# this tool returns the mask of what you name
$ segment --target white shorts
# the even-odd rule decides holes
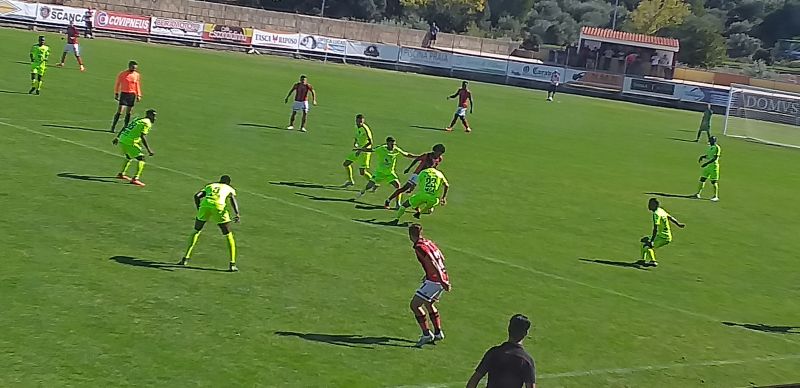
[[[414,184],[412,185],[417,185],[419,175],[415,173],[414,173],[409,177],[408,182]]]
[[[295,112],[301,111],[304,112],[308,112],[309,110],[309,105],[308,101],[295,101],[292,107],[292,111]]]
[[[80,44],[77,43],[73,44],[66,44],[64,48],[64,52],[67,53],[73,53],[77,56],[80,56],[80,50],[79,45]]]
[[[467,113],[467,108],[462,107],[458,107],[455,114],[460,117],[465,117]]]
[[[422,284],[419,289],[415,292],[415,296],[419,297],[430,303],[437,301],[440,297],[444,289],[440,283],[427,280],[424,280]]]

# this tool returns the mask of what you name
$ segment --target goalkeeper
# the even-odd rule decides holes
[[[648,209],[652,212],[653,230],[650,237],[644,237],[640,240],[642,244],[641,253],[641,260],[636,264],[647,267],[655,267],[658,265],[656,260],[655,249],[668,245],[672,241],[672,237],[670,223],[673,223],[680,228],[684,228],[686,226],[660,207],[659,201],[655,198],[650,198],[648,204]]]
[[[704,111],[703,115],[697,134],[696,139],[693,141],[698,143],[702,133],[705,132],[707,139],[711,139],[710,130],[711,120],[713,113],[711,104],[707,104],[706,110]]]

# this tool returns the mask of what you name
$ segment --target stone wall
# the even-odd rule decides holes
[[[262,10],[231,5],[191,0],[52,0],[67,6],[88,7],[143,15],[200,21],[211,23],[247,27],[253,27],[271,32],[300,32],[354,40],[420,47],[426,35],[426,31],[365,23]],[[505,55],[519,47],[519,42],[479,38],[459,35],[440,33],[436,46],[445,49],[450,48]]]

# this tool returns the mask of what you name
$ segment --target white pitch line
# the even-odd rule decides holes
[[[627,299],[640,303],[676,312],[721,324],[724,320],[708,315],[660,303],[630,295],[607,288],[564,277],[556,274],[523,266],[492,257],[483,255],[469,250],[457,247],[442,245],[450,250],[460,252],[490,262],[525,271],[564,282],[570,283]],[[107,154],[112,156],[119,157],[116,153],[40,131],[23,126],[0,121],[0,125],[16,128],[45,137]],[[264,194],[240,188],[238,191],[306,210],[348,222],[352,222],[352,219],[318,209]],[[149,166],[205,182],[209,179],[186,172],[148,162]],[[789,338],[775,336],[767,332],[755,331],[742,327],[740,329],[753,333],[763,334],[793,344],[799,343]],[[364,225],[381,229],[387,232],[405,236],[405,233],[392,229],[386,228],[382,226],[364,223]]]
[[[60,120],[44,119],[35,119],[15,118],[1,117],[0,121],[4,121],[8,120],[30,122],[41,122],[64,123],[73,123],[96,122],[109,122],[112,120],[100,119],[92,119],[70,120],[66,120],[58,119]],[[2,123],[9,126],[13,126],[13,125],[6,123]]]
[[[612,374],[623,375],[638,373],[688,368],[705,367],[752,364],[750,363],[796,360],[800,359],[800,354],[790,354],[786,355],[781,355],[758,357],[744,360],[740,359],[734,360],[712,360],[695,363],[674,363],[659,365],[651,365],[627,368],[614,368],[567,372],[542,374],[537,376],[537,379],[546,380],[551,379],[570,378]],[[465,377],[465,382],[459,382],[396,386],[390,388],[443,388],[466,384],[467,377]]]

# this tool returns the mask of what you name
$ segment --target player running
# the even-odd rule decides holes
[[[444,339],[439,312],[435,305],[443,291],[448,291],[452,289],[446,269],[444,256],[434,242],[423,237],[421,224],[411,224],[409,228],[409,236],[417,257],[425,272],[425,276],[421,285],[411,300],[410,307],[423,333],[415,346],[419,347],[432,342]],[[426,317],[426,311],[430,318],[434,331],[430,331]]]
[[[45,43],[45,36],[38,36],[38,43],[32,46],[30,53],[31,67],[31,78],[32,86],[28,94],[35,94],[39,96],[43,81],[42,81],[47,69],[47,63],[50,53],[50,48]]]
[[[561,77],[559,71],[555,70],[551,75],[549,88],[548,90],[547,101],[553,101],[558,88],[560,84]]]
[[[299,82],[294,84],[285,98],[285,103],[288,103],[290,95],[295,92],[295,98],[292,108],[292,112],[287,130],[294,130],[294,124],[297,112],[302,111],[301,127],[300,132],[306,132],[306,125],[309,108],[308,99],[308,94],[310,93],[312,97],[312,101],[313,105],[317,105],[316,95],[312,85],[307,82],[307,77],[301,74]]]
[[[396,140],[392,137],[387,137],[386,144],[373,148],[363,148],[356,151],[368,153],[374,153],[378,160],[378,164],[371,178],[364,189],[355,197],[357,199],[364,195],[370,189],[374,191],[378,188],[380,184],[389,183],[397,189],[401,188],[399,179],[395,171],[396,162],[398,156],[403,156],[409,158],[416,158],[419,156],[406,152],[396,145]],[[397,196],[397,206],[400,207],[401,196]]]
[[[700,156],[698,162],[702,164],[702,174],[699,181],[698,189],[694,198],[701,199],[701,193],[705,185],[706,180],[710,180],[714,190],[714,195],[710,200],[715,202],[719,201],[718,194],[719,189],[718,185],[719,175],[719,160],[721,152],[720,146],[717,143],[717,137],[711,136],[708,141],[709,147],[707,150],[705,155]]]
[[[419,164],[414,173],[410,176],[408,181],[404,185],[404,186],[396,190],[384,203],[384,207],[388,210],[392,199],[398,198],[398,202],[402,202],[399,199],[401,194],[412,190],[417,184],[418,177],[421,171],[432,167],[437,168],[443,159],[443,155],[445,152],[445,146],[442,144],[437,144],[433,146],[432,152],[429,152],[415,158],[415,159],[403,172],[407,174],[418,162]]]
[[[695,141],[695,142],[699,142],[700,137],[703,132],[705,132],[708,140],[710,141],[711,137],[710,133],[710,129],[711,119],[713,114],[712,105],[708,103],[705,111],[704,111],[700,126],[699,127]]]
[[[80,56],[80,49],[78,41],[80,34],[77,28],[71,20],[66,33],[67,42],[64,47],[64,50],[62,54],[60,63],[56,66],[63,67],[68,53],[73,53],[79,65],[81,72],[85,71],[85,66],[84,68],[83,62]]]
[[[229,272],[239,271],[236,265],[236,246],[234,236],[231,227],[231,219],[227,204],[229,199],[230,206],[234,213],[233,222],[239,223],[240,219],[239,207],[236,198],[236,190],[230,186],[231,178],[227,175],[223,175],[217,183],[210,183],[194,195],[194,201],[198,210],[196,217],[194,231],[190,237],[189,245],[185,254],[178,264],[184,266],[188,265],[191,254],[199,238],[201,232],[206,222],[211,221],[217,223],[228,244],[230,255]]]
[[[446,206],[446,199],[449,189],[449,184],[445,177],[440,171],[435,168],[429,168],[422,171],[419,176],[420,186],[418,186],[415,193],[399,207],[394,223],[398,223],[409,207],[413,207],[415,211],[414,217],[419,219],[422,213],[428,214],[432,213],[435,207],[440,204]]]
[[[473,110],[473,102],[471,93],[468,89],[468,81],[462,81],[462,87],[456,91],[452,96],[448,96],[448,100],[458,97],[459,100],[457,109],[449,126],[444,130],[451,131],[459,118],[467,133],[471,132],[471,129],[466,119],[467,109],[468,107],[470,115]]]
[[[141,175],[145,166],[145,156],[142,150],[142,144],[150,156],[154,156],[154,153],[150,147],[147,140],[147,136],[156,118],[156,111],[153,109],[148,109],[144,118],[137,118],[128,125],[123,128],[112,141],[112,144],[118,145],[126,159],[122,169],[117,175],[118,179],[130,180],[130,183],[139,186],[146,186],[140,179]],[[133,159],[138,160],[138,165],[136,175],[131,179],[126,175],[129,167]]]
[[[648,209],[652,211],[653,227],[652,235],[649,237],[644,237],[640,240],[642,244],[641,253],[641,259],[637,264],[647,267],[649,266],[656,267],[658,264],[656,260],[655,249],[665,246],[672,241],[672,236],[670,222],[683,229],[686,226],[660,207],[659,201],[655,198],[650,198],[648,204]]]
[[[113,120],[110,132],[114,132],[122,111],[125,110],[125,117],[124,126],[128,126],[131,116],[132,110],[136,102],[140,102],[142,96],[140,83],[141,79],[138,70],[138,63],[132,60],[128,64],[128,68],[118,74],[115,85],[115,98],[119,103],[118,108]]]
[[[355,116],[356,128],[354,142],[354,149],[347,157],[343,164],[346,172],[347,180],[341,187],[348,187],[354,185],[353,174],[351,165],[356,161],[359,165],[359,174],[369,181],[373,178],[369,170],[371,155],[369,152],[359,151],[364,149],[371,148],[373,144],[373,139],[371,130],[365,121],[364,115],[359,114]]]

